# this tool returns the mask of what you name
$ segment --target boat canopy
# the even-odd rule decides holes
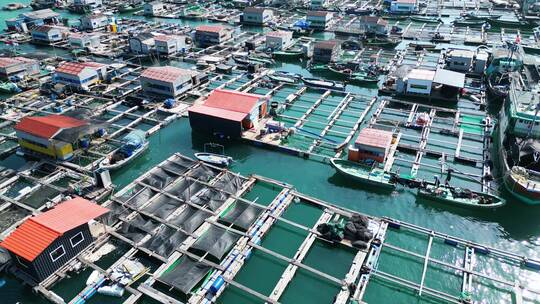
[[[122,151],[127,152],[132,152],[143,144],[145,140],[146,134],[146,132],[141,130],[134,130],[126,135],[123,139],[124,144],[121,149]]]

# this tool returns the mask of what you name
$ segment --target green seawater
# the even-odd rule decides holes
[[[387,216],[453,235],[538,258],[540,254],[540,208],[519,203],[507,195],[508,205],[496,210],[473,210],[444,207],[431,202],[417,201],[413,191],[402,189],[392,194],[384,194],[349,181],[339,175],[327,164],[306,160],[286,154],[267,150],[239,142],[224,142],[226,153],[236,160],[230,169],[245,175],[255,173],[293,184],[298,191],[350,209],[376,216]],[[176,152],[191,156],[196,152],[202,151],[204,143],[211,140],[192,133],[187,119],[182,118],[159,131],[150,138],[151,145],[147,152],[124,169],[112,175],[114,182],[121,188]],[[287,265],[264,253],[256,250],[235,279],[259,292],[269,295]],[[330,303],[339,289],[335,284],[322,280],[300,269],[279,301],[286,303]],[[344,249],[339,250],[317,241],[303,261],[308,265],[338,277],[343,277],[351,263],[354,253]],[[305,232],[278,222],[263,240],[262,245],[291,258],[305,237]],[[367,303],[433,303],[428,299],[421,299],[415,294],[378,280],[373,279],[368,287],[365,299]],[[419,282],[422,270],[422,261],[412,258],[405,258],[392,252],[384,252],[380,257],[379,269]],[[0,290],[0,303],[48,303],[12,277],[1,274],[6,283]],[[455,295],[461,286],[461,278],[452,270],[430,266],[426,278],[426,286],[443,290]],[[390,230],[387,236],[387,241],[423,255],[427,246],[427,240],[412,234],[400,233]],[[284,217],[312,226],[320,215],[320,210],[303,204],[294,204],[286,212]],[[87,271],[57,285],[54,290],[68,300],[82,288],[88,275]],[[484,303],[509,303],[509,296],[494,292],[488,284],[480,280],[475,282],[476,295]],[[260,303],[262,302],[233,287],[229,287],[217,301],[221,304]],[[432,256],[450,263],[459,263],[463,253],[457,249],[435,242],[432,249]],[[501,278],[507,278],[510,270],[499,265],[489,258],[480,257],[476,270]],[[262,187],[245,198],[256,199],[263,204],[268,204],[276,194],[275,190]],[[1,160],[0,165],[16,169],[25,163],[19,156],[13,155]],[[283,63],[275,68],[310,75],[301,65]],[[124,252],[123,247],[97,264],[105,268]],[[100,296],[96,296],[88,303],[119,303],[118,299]],[[0,11],[1,20],[17,15],[20,11],[10,12]],[[538,276],[530,276],[531,287],[540,285]],[[362,93],[374,94],[363,89],[357,89]],[[156,303],[145,298],[142,303]],[[1,0],[2,6],[9,1]],[[179,22],[163,19],[164,22]]]

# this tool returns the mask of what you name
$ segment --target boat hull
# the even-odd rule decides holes
[[[495,200],[495,203],[489,204],[469,203],[453,197],[449,198],[445,196],[438,196],[434,195],[430,192],[419,188],[418,193],[417,192],[418,197],[424,198],[428,200],[450,205],[458,206],[463,207],[481,209],[490,209],[502,207],[506,201],[498,197],[487,194],[479,193],[475,193],[478,195]]]
[[[369,186],[374,186],[380,189],[391,191],[396,188],[396,184],[388,181],[381,181],[370,178],[370,173],[364,170],[365,173],[361,175],[359,174],[352,174],[346,171],[340,163],[346,163],[352,165],[354,163],[338,159],[331,159],[331,164],[336,170],[340,174],[353,180]],[[359,165],[358,166],[359,169],[365,169]]]
[[[111,165],[105,164],[105,160],[101,161],[100,166],[101,169],[113,171],[123,167],[135,159],[147,150],[149,146],[149,144],[147,141],[144,145],[129,157],[121,161]]]

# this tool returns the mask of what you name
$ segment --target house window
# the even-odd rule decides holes
[[[54,250],[50,253],[50,256],[53,262],[55,262],[63,256],[65,255],[65,251],[63,245],[60,245],[59,247]]]
[[[84,238],[83,234],[81,231],[74,236],[70,238],[70,242],[72,246],[72,247],[76,247],[78,245],[82,242],[83,242]]]

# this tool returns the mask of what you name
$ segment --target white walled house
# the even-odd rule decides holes
[[[327,28],[332,20],[333,16],[334,15],[330,12],[326,11],[308,11],[307,14],[306,21],[309,22],[309,27],[315,29],[323,30]]]
[[[262,25],[266,24],[272,20],[274,15],[272,10],[270,9],[258,7],[248,7],[244,9],[241,20],[245,24]]]
[[[22,57],[0,57],[0,78],[5,79],[14,76],[22,77],[30,75],[38,74],[40,72],[40,68],[39,61]]]
[[[155,49],[155,38],[152,34],[148,33],[142,33],[138,35],[128,38],[130,51],[135,54],[148,54]]]
[[[106,77],[107,72],[106,70],[107,66],[104,64],[93,62],[65,62],[58,67],[55,71],[54,78],[54,82],[60,83],[79,89],[88,90],[90,86],[102,80]]]
[[[409,93],[426,95],[430,95],[434,77],[435,77],[435,70],[416,69],[412,69],[407,76],[407,83],[406,92]]]
[[[34,42],[48,44],[61,41],[65,39],[68,32],[68,29],[64,27],[44,25],[34,28],[31,33],[32,39]]]
[[[188,50],[190,46],[186,42],[186,36],[176,35],[159,35],[154,38],[156,51],[160,54],[170,55],[178,53],[182,53]]]
[[[108,17],[102,14],[93,14],[91,15],[86,15],[81,17],[80,20],[80,26],[82,30],[94,30],[106,27],[108,24]]]
[[[160,67],[150,67],[143,71],[140,78],[142,89],[145,93],[161,95],[173,98],[191,89],[193,85],[199,82],[201,74],[196,71],[169,66],[164,66]]]
[[[416,0],[393,0],[390,5],[390,12],[395,13],[397,13],[406,14],[415,12],[417,9],[417,4]]]
[[[144,13],[144,15],[149,16],[157,16],[161,15],[166,12],[165,11],[165,7],[163,3],[158,1],[152,1],[154,2],[145,3],[143,7]]]
[[[95,34],[81,33],[70,33],[69,39],[69,43],[71,47],[76,48],[83,48],[94,49],[100,46],[101,42],[101,40],[99,36]]]
[[[215,25],[202,25],[197,27],[194,38],[197,45],[201,47],[205,47],[219,44],[232,38],[232,31],[223,26]]]
[[[271,31],[273,32],[268,32],[266,35],[266,48],[275,51],[277,51],[285,49],[292,45],[293,41],[293,34],[292,32],[284,31]]]

